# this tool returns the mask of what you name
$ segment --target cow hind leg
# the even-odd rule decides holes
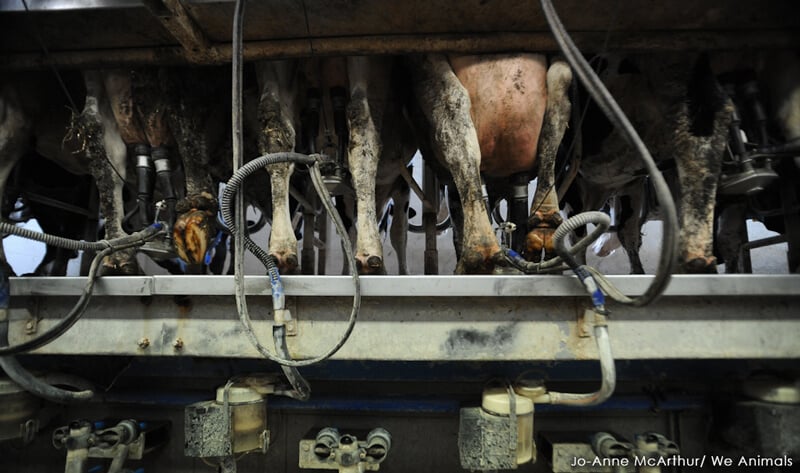
[[[159,107],[147,111],[146,130],[150,142],[154,147],[153,158],[160,176],[159,183],[168,205],[168,216],[174,219],[173,236],[175,248],[181,259],[188,263],[193,271],[201,271],[215,235],[218,204],[210,171],[212,147],[209,123],[217,118],[217,111],[210,105],[217,102],[207,100],[207,90],[197,85],[185,73],[164,70],[161,75],[167,85],[167,95],[171,103],[168,122],[182,161],[186,192],[185,197],[176,202],[176,196],[170,181],[170,161],[167,156],[165,123],[158,117]],[[217,123],[218,128],[223,123]],[[169,209],[170,204],[174,213]]]
[[[100,207],[105,220],[105,238],[112,239],[126,235],[122,227],[122,220],[124,215],[123,202],[123,190],[127,152],[125,144],[119,134],[109,105],[105,99],[102,74],[97,72],[86,72],[84,76],[87,90],[86,103],[77,123],[79,136],[83,139],[84,149],[89,162],[90,171],[95,180],[100,197]],[[123,275],[141,274],[135,255],[135,249],[116,251],[106,258],[103,264],[104,274]]]
[[[640,256],[640,250],[642,243],[641,227],[644,219],[642,215],[642,211],[644,195],[644,182],[640,178],[629,187],[630,191],[620,196],[619,200],[620,204],[619,209],[619,225],[617,233],[619,240],[627,255],[629,260],[631,274],[645,274],[642,262]]]
[[[288,93],[288,80],[281,79],[288,74],[289,64],[283,62],[261,63],[256,66],[261,92],[258,117],[262,130],[259,137],[259,151],[263,154],[292,151],[295,144],[295,129],[292,123],[291,105],[282,94]],[[272,218],[272,225],[269,242],[269,253],[276,258],[279,271],[286,273],[294,273],[299,266],[297,240],[291,220],[289,205],[289,192],[290,180],[294,167],[294,163],[280,163],[267,166],[271,181],[271,193],[273,213]]]
[[[555,164],[557,152],[567,127],[570,117],[569,87],[572,80],[572,71],[563,60],[557,60],[549,67],[547,73],[547,103],[538,148],[539,170],[536,189],[528,222],[529,232],[526,238],[525,258],[534,261],[540,261],[542,257],[549,258],[555,254],[553,237],[556,229],[563,220],[559,212],[559,204],[555,184]]]
[[[386,274],[382,248],[377,226],[376,197],[376,178],[378,162],[381,151],[381,142],[370,109],[367,94],[367,59],[363,57],[355,57],[348,60],[348,70],[351,87],[351,96],[347,108],[348,124],[350,132],[349,137],[348,164],[356,194],[356,230],[357,234],[356,251],[356,263],[359,274]]]
[[[429,137],[439,158],[449,169],[459,194],[464,217],[462,249],[456,269],[456,273],[491,273],[499,259],[501,249],[494,234],[483,202],[479,169],[481,156],[477,134],[470,115],[471,104],[468,93],[455,75],[446,57],[439,55],[430,55],[414,58],[412,65],[414,76],[414,92],[420,108],[431,129]]]
[[[733,110],[733,104],[716,83],[706,62],[699,61],[693,72],[688,89],[688,102],[681,105],[675,134],[676,156],[681,192],[680,209],[680,260],[683,271],[690,273],[716,273],[716,259],[713,255],[713,223],[717,184],[721,169],[721,164]]]

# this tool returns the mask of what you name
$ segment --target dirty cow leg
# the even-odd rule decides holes
[[[717,184],[721,169],[721,164],[734,104],[726,97],[715,104],[713,117],[709,127],[698,123],[702,118],[692,118],[686,104],[682,104],[680,116],[687,119],[677,119],[675,139],[676,146],[675,153],[681,189],[680,234],[680,259],[683,271],[691,273],[716,273],[716,259],[713,255],[713,221]]]
[[[208,85],[198,83],[195,78],[196,70],[179,70],[163,69],[161,73],[162,83],[166,84],[166,98],[169,102],[168,111],[168,122],[183,164],[186,196],[174,205],[175,221],[173,235],[176,250],[181,259],[193,266],[196,272],[205,262],[205,257],[211,244],[216,226],[215,219],[218,209],[218,203],[210,171],[211,163],[211,144],[209,123],[217,118],[218,111],[211,106],[217,102],[208,96],[216,91]],[[156,162],[168,176],[169,159]],[[161,183],[163,188],[170,182],[164,178]]]
[[[258,117],[262,130],[259,136],[259,149],[262,154],[293,151],[295,143],[295,131],[292,121],[294,114],[292,109],[294,105],[290,88],[291,64],[283,61],[258,63],[256,67],[260,90]],[[267,166],[271,181],[273,214],[269,246],[269,253],[277,259],[279,269],[283,272],[295,272],[298,266],[297,241],[293,228],[289,208],[289,181],[294,168],[294,163],[283,163]]]
[[[641,228],[644,220],[642,213],[645,195],[644,190],[645,183],[644,179],[640,178],[631,183],[620,193],[619,200],[620,205],[618,211],[619,221],[617,235],[629,259],[631,274],[645,274],[640,255],[642,240]]]
[[[429,55],[413,58],[411,63],[414,76],[414,92],[422,112],[431,128],[430,139],[437,155],[449,169],[459,193],[464,216],[462,253],[456,268],[456,273],[492,273],[500,248],[495,237],[482,199],[479,169],[480,163],[480,150],[476,131],[470,117],[470,100],[468,94],[455,75],[446,57],[441,55]]]
[[[555,167],[556,155],[569,121],[571,106],[568,93],[572,77],[571,68],[562,60],[556,60],[547,70],[547,99],[545,113],[538,146],[539,169],[536,189],[528,222],[529,232],[526,238],[526,258],[533,261],[540,261],[543,250],[545,258],[555,255],[553,236],[555,230],[563,220],[559,212],[559,204],[555,184]]]
[[[126,168],[125,164],[127,155],[126,147],[118,131],[109,105],[106,99],[102,73],[95,71],[87,71],[84,75],[87,92],[85,105],[77,123],[79,135],[84,141],[84,146],[90,169],[96,183],[100,197],[100,208],[105,220],[105,231],[107,240],[127,235],[122,228],[123,208],[123,182],[120,177],[124,179]],[[135,249],[115,252],[104,260],[104,273],[109,274],[133,275],[141,273],[135,258]]]
[[[347,59],[351,94],[347,109],[349,136],[348,164],[352,177],[353,185],[356,191],[356,231],[357,235],[356,256],[357,271],[361,274],[382,274],[386,273],[378,230],[375,199],[376,177],[381,148],[380,139],[370,110],[367,93],[368,61],[367,57],[351,57]]]

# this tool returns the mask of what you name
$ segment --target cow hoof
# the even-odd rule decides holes
[[[456,270],[456,274],[493,274],[496,267],[505,259],[501,251],[497,251],[490,253],[473,249],[468,249],[463,252],[462,256],[457,265]]]
[[[356,257],[356,264],[357,270],[360,275],[386,275],[386,270],[381,257],[373,255],[366,258]]]
[[[182,213],[176,220],[173,230],[173,238],[176,252],[183,261],[190,265],[200,265],[204,263],[206,254],[209,248],[213,235],[212,235],[214,224],[212,220],[214,214],[207,211],[194,209],[186,213]]]
[[[281,254],[272,254],[276,261],[276,264],[280,273],[283,274],[293,274],[297,272],[299,265],[299,261],[297,255],[293,253],[285,253]]]
[[[528,261],[539,262],[550,258],[556,255],[555,247],[554,234],[557,227],[563,222],[563,217],[556,211],[550,212],[536,211],[530,218],[527,225],[532,229],[526,236],[525,252],[524,256]]]
[[[555,255],[555,249],[553,236],[555,232],[554,228],[541,227],[529,232],[526,237],[526,242],[524,256],[528,261],[539,262],[547,259]]]
[[[132,276],[141,274],[141,271],[135,257],[135,252],[129,251],[120,251],[104,258],[102,265],[101,274],[105,276]]]
[[[717,265],[716,258],[712,257],[697,257],[683,263],[683,269],[686,274],[717,274]]]

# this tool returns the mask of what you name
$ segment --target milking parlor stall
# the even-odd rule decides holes
[[[0,0],[0,146],[3,248],[0,281],[0,472],[55,472],[449,472],[466,471],[589,472],[796,471],[800,462],[800,21],[797,1],[528,0],[390,1],[371,0]]]

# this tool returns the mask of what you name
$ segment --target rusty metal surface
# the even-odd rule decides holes
[[[537,1],[485,0],[387,2],[380,0],[271,0],[247,3],[244,33],[246,60],[336,54],[382,54],[424,52],[482,52],[512,50],[556,50]],[[234,4],[232,0],[130,0],[116,4],[100,0],[81,2],[29,2],[30,12],[26,12],[19,0],[0,3],[0,63],[7,67],[42,67],[46,60],[41,56],[42,43],[50,50],[49,62],[65,66],[80,67],[121,63],[142,64],[193,62],[212,63],[229,61],[232,17]],[[791,48],[800,43],[800,21],[794,0],[755,2],[748,0],[703,0],[672,2],[561,0],[555,5],[579,47],[589,51],[605,48],[635,50]]]

